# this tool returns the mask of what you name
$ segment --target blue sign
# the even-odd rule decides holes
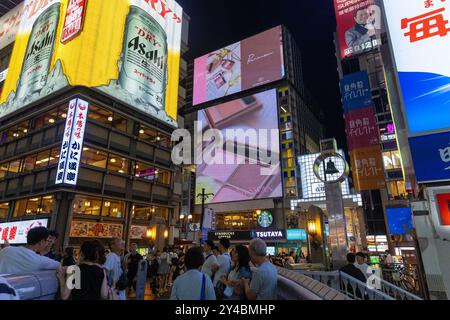
[[[306,241],[307,239],[307,235],[305,229],[288,229],[287,232],[287,240],[290,241]]]
[[[386,208],[386,215],[389,229],[389,233],[395,235],[401,235],[408,234],[407,228],[405,230],[405,224],[408,228],[413,229],[412,214],[411,208],[403,207],[405,208]]]
[[[370,84],[367,72],[358,72],[346,76],[341,80],[340,85],[341,94],[343,102],[345,113],[355,110],[369,107],[373,106],[373,102],[372,97]]]
[[[427,182],[445,181],[450,180],[450,132],[430,135],[411,138],[409,140],[417,181],[422,183]]]

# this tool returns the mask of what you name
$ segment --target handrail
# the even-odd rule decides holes
[[[377,283],[379,290],[370,288],[367,284],[360,281],[346,274],[339,271],[321,272],[296,270],[302,274],[308,276],[344,293],[349,296],[355,299],[362,299],[367,297],[371,300],[423,300],[423,299],[374,275],[374,279]],[[348,290],[350,285],[352,289],[357,287],[361,295],[357,296]]]

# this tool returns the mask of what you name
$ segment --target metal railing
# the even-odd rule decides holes
[[[297,272],[310,277],[321,282],[326,285],[345,294],[353,299],[360,300],[421,300],[423,299],[378,277],[374,278],[375,283],[374,286],[379,289],[370,288],[367,284],[339,271],[324,272],[306,271],[295,271]]]
[[[417,265],[413,264],[404,264],[395,263],[391,264],[381,264],[382,278],[386,281],[414,295],[418,296],[422,298],[427,298],[426,286],[424,282],[424,278],[420,276],[420,273]]]

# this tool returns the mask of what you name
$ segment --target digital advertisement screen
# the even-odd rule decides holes
[[[386,208],[386,215],[389,228],[389,233],[395,235],[401,235],[408,234],[408,232],[405,228],[405,224],[409,228],[413,228],[412,213],[411,208],[405,208]]]
[[[173,0],[156,0],[151,2],[144,0],[103,0],[87,1],[51,0],[43,1],[25,0],[24,10],[16,38],[7,76],[1,96],[0,107],[0,118],[5,116],[68,86],[83,86],[97,89],[136,109],[172,126],[177,127],[178,94],[182,21],[183,9]]]
[[[195,59],[194,68],[194,84],[193,105],[197,105],[269,83],[282,79],[285,75],[284,66],[283,48],[282,27],[279,26],[249,38],[220,49]]]
[[[385,32],[383,22],[382,13],[379,0],[355,0],[351,1],[345,0],[334,0],[337,25],[337,30],[341,54],[341,58],[345,58],[370,51],[382,45],[380,35]]]
[[[450,1],[430,1],[392,0],[383,0],[384,4],[389,33],[400,83],[408,126],[410,136],[420,135],[436,131],[442,131],[450,128],[450,110],[449,106],[450,96],[449,86],[450,82],[450,66],[448,59],[450,48],[450,35],[448,21],[450,17]]]
[[[206,203],[218,203],[282,197],[282,183],[279,159],[279,140],[277,103],[276,90],[270,90],[203,110],[198,112],[198,121],[202,124],[203,135],[216,129],[217,133],[221,135],[217,141],[212,139],[202,144],[203,156],[203,161],[197,165],[196,175],[196,194],[201,193],[203,188],[214,195],[208,198]],[[259,156],[267,153],[272,150],[271,159],[278,159],[276,163],[268,163]],[[248,131],[254,132],[254,139],[242,136]],[[207,155],[214,155],[213,161],[204,161]],[[197,196],[195,204],[200,204],[201,200]],[[266,136],[266,143],[261,139]],[[237,135],[229,135],[233,132]],[[232,149],[226,147],[231,145]]]

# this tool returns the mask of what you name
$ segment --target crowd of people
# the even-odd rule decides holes
[[[66,248],[63,254],[57,254],[54,249],[59,234],[44,227],[36,227],[27,232],[27,246],[11,246],[6,242],[0,250],[0,274],[28,274],[40,271],[55,270],[59,283],[61,300],[126,300],[135,295],[139,264],[144,258],[148,262],[147,275],[153,294],[157,297],[166,297],[175,300],[274,300],[277,296],[277,270],[267,257],[267,246],[262,239],[253,239],[248,246],[239,245],[231,247],[229,239],[220,239],[218,246],[208,239],[202,246],[193,247],[186,251],[181,249],[165,248],[162,252],[154,250],[144,257],[137,252],[137,244],[131,243],[128,251],[125,250],[125,240],[118,238],[113,238],[108,241],[107,248],[99,240],[88,240],[81,244],[79,257],[75,257],[74,248],[70,247]],[[18,294],[0,275],[0,299],[19,299]],[[74,269],[79,271],[79,285],[69,285]]]

